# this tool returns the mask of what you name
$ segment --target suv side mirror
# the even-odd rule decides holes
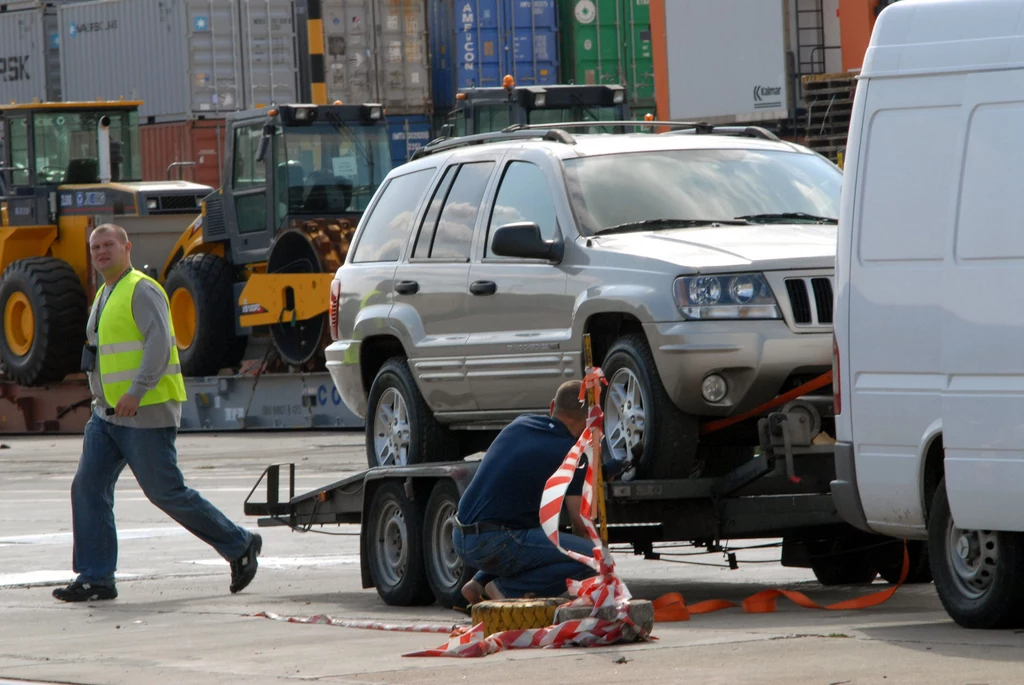
[[[520,222],[507,224],[500,227],[494,232],[491,244],[491,252],[498,256],[532,259],[542,259],[558,263],[563,258],[564,246],[561,240],[544,240],[539,226],[532,222]]]

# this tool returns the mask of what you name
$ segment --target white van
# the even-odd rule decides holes
[[[849,136],[839,228],[836,277],[835,376],[838,452],[833,494],[839,511],[849,522],[865,530],[926,541],[936,588],[946,610],[961,626],[982,628],[1024,625],[1024,366],[1024,46],[1024,0],[900,0],[883,11],[877,21],[857,88]]]

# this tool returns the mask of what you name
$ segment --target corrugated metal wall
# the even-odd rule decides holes
[[[140,127],[140,142],[143,167],[143,181],[159,181],[168,179],[168,165],[177,162],[195,162],[195,166],[172,169],[171,177],[208,185],[215,188],[222,184],[223,158],[226,141],[226,123],[224,119],[206,119],[144,125]]]

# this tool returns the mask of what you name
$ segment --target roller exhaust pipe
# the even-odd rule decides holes
[[[99,179],[101,183],[108,183],[112,180],[111,166],[110,143],[110,120],[109,116],[102,116],[99,121],[97,129],[98,137],[98,165]]]

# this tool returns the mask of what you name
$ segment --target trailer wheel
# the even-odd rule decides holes
[[[633,465],[620,475],[620,479],[675,479],[689,477],[696,462],[698,426],[695,418],[679,410],[668,395],[660,378],[647,339],[641,334],[631,334],[622,337],[611,347],[603,363],[603,371],[609,384],[602,396],[602,406],[605,413],[605,432],[611,455],[615,460],[624,463],[632,456]]]
[[[181,367],[183,376],[215,376],[221,368],[236,367],[244,353],[246,337],[235,335],[234,279],[231,265],[224,259],[214,254],[195,254],[184,258],[173,267],[166,280],[165,289],[169,298],[171,315],[178,347]]]
[[[866,584],[872,582],[878,574],[872,555],[872,550],[868,549],[865,540],[858,536],[849,537],[843,536],[829,539],[807,541],[807,546],[812,570],[820,583],[827,586],[836,585]]]
[[[428,500],[424,520],[423,538],[425,543],[424,554],[427,579],[433,594],[439,604],[447,608],[466,605],[461,590],[477,570],[465,564],[454,548],[453,533],[460,496],[456,485],[449,480],[440,480],[435,485]]]
[[[966,628],[990,629],[1019,627],[1024,621],[1024,583],[1020,577],[1024,567],[1024,534],[981,530],[965,530],[957,527],[951,516],[944,478],[935,492],[928,524],[928,544],[931,569],[936,589],[943,606],[956,623]]]
[[[461,459],[461,454],[458,442],[449,430],[437,422],[418,389],[405,359],[396,356],[385,362],[372,383],[368,399],[366,426],[366,447],[368,464],[371,468],[386,465],[392,466]]]
[[[0,281],[0,318],[2,329],[0,336],[0,357],[8,378],[21,385],[30,386],[61,381],[68,374],[79,370],[82,350],[86,337],[88,305],[83,287],[77,275],[68,263],[58,259],[46,257],[33,257],[12,262],[4,271]]]
[[[367,549],[371,576],[380,598],[388,605],[401,606],[428,605],[434,601],[424,568],[422,526],[422,511],[417,503],[407,497],[399,483],[383,483],[374,494],[369,510],[369,520],[367,528]]]
[[[893,540],[874,550],[875,563],[880,576],[890,584],[898,583],[902,572],[903,562],[903,540]],[[927,544],[924,540],[908,540],[906,544],[909,561],[909,572],[904,584],[926,584],[932,581]]]

